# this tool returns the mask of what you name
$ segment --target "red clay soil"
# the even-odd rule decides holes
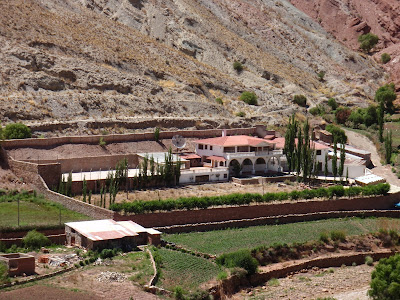
[[[71,290],[57,288],[48,286],[40,285],[36,285],[28,287],[13,290],[4,292],[0,291],[0,300],[37,300],[74,300],[78,299],[93,300],[100,299],[96,296],[88,293],[82,292],[75,292]]]
[[[376,48],[377,52],[373,57],[380,62],[380,57],[382,53],[387,53],[391,55],[392,60],[383,66],[392,76],[392,80],[396,85],[399,92],[400,90],[400,3],[398,0],[316,0],[312,1],[306,0],[289,0],[292,4],[318,22],[329,32],[333,34],[337,39],[350,48],[355,50],[359,49],[358,36],[371,32],[379,36],[380,42]]]

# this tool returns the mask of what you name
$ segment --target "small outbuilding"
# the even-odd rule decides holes
[[[386,181],[386,179],[374,174],[369,174],[355,178],[355,181],[358,185],[362,186],[379,184],[380,183],[385,183]]]
[[[7,265],[8,269],[8,275],[11,276],[30,275],[35,274],[35,258],[32,256],[27,254],[21,253],[11,253],[7,254],[0,254],[0,263],[3,262]]]
[[[131,221],[116,221],[109,219],[104,220],[100,220],[76,222],[70,222],[65,224],[65,230],[67,243],[68,245],[84,247],[88,249],[101,250],[107,248],[118,248],[130,250],[140,245],[145,245],[149,243],[157,246],[161,240],[161,232],[158,231],[152,228],[145,228],[138,224]]]

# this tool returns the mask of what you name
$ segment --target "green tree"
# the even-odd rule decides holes
[[[334,145],[334,155],[332,159],[332,171],[334,178],[335,181],[338,173],[337,164],[337,143],[335,140]]]
[[[69,197],[73,196],[72,195],[72,172],[70,172],[68,176],[66,185],[65,194]]]
[[[395,300],[399,299],[400,291],[400,255],[396,254],[388,258],[381,259],[377,265],[372,273],[371,278],[370,289],[367,294],[375,300]]]
[[[389,164],[391,163],[392,149],[392,132],[391,130],[386,132],[386,136],[384,140],[385,152],[385,159],[387,164]]]
[[[158,128],[157,126],[154,131],[154,140],[157,142],[159,142],[160,130],[159,126]]]
[[[366,52],[369,53],[371,49],[375,47],[375,45],[379,42],[379,38],[378,36],[371,33],[367,33],[367,34],[360,35],[358,38],[358,40],[360,44],[360,49],[361,49]]]
[[[43,234],[35,230],[31,230],[23,237],[22,241],[24,245],[24,247],[31,249],[37,249],[46,246],[50,245],[50,240]]]
[[[291,172],[295,167],[295,146],[296,148],[295,139],[296,139],[298,123],[297,122],[294,115],[292,115],[292,116],[289,120],[287,128],[285,135],[285,145],[284,152],[285,154],[287,159],[289,172]]]
[[[325,154],[325,161],[324,172],[325,180],[327,179],[328,173],[328,156],[329,155]]]
[[[92,190],[89,190],[88,201],[89,204],[91,204],[92,192]]]
[[[240,98],[240,100],[245,102],[246,103],[250,105],[257,105],[257,95],[253,92],[244,91],[241,95]]]
[[[346,154],[345,150],[345,146],[344,144],[340,144],[340,161],[339,168],[338,172],[339,172],[340,179],[342,182],[342,179],[344,171],[344,166]]]
[[[388,63],[391,59],[391,56],[387,53],[383,53],[381,56],[381,62],[384,64]]]
[[[87,182],[85,178],[85,177],[84,175],[83,181],[82,194],[83,198],[83,202],[85,202],[86,204],[87,188]]]
[[[6,125],[6,126],[2,131],[3,138],[8,139],[20,139],[31,138],[31,132],[30,128],[25,125],[21,123],[13,123]]]
[[[394,108],[393,101],[396,100],[397,96],[395,92],[395,86],[392,82],[391,84],[387,84],[383,86],[382,86],[377,90],[375,95],[375,99],[378,103],[383,102],[383,103],[385,107],[385,111],[389,113],[393,113],[394,112]]]
[[[341,124],[345,124],[347,120],[348,120],[351,113],[351,111],[348,107],[344,107],[342,106],[338,108],[337,107],[335,114],[335,116],[337,123]]]
[[[330,106],[333,111],[337,109],[338,107],[338,105],[335,99],[334,98],[330,98],[327,103],[328,105],[329,106]]]
[[[384,105],[382,100],[381,102],[380,100],[379,105],[377,112],[378,130],[379,140],[382,144],[383,140],[383,136],[384,120]]]
[[[337,142],[338,143],[342,143],[346,144],[347,142],[347,137],[344,131],[344,130],[337,126],[330,124],[326,126],[326,130],[332,134],[333,138],[333,140]]]

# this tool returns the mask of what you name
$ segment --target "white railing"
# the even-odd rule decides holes
[[[215,168],[204,168],[198,169],[194,168],[190,169],[181,170],[181,174],[196,173],[202,173],[206,174],[213,173],[222,173],[227,171],[229,169],[226,167],[217,167]]]
[[[235,158],[252,157],[254,157],[261,156],[259,157],[266,156],[282,155],[284,150],[273,150],[271,151],[266,151],[252,152],[248,152],[230,153],[226,153],[226,156],[228,160]]]

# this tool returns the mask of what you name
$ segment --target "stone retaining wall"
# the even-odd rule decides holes
[[[159,212],[124,216],[116,213],[115,220],[131,220],[145,227],[160,227],[201,223],[220,222],[234,220],[253,219],[258,218],[297,214],[307,214],[321,212],[349,211],[364,210],[383,210],[392,208],[395,203],[399,202],[400,196],[400,192],[384,196],[357,198],[343,198],[335,200],[306,200],[294,202],[289,202],[265,204],[230,207],[218,207],[207,209],[186,210],[166,212]]]
[[[63,234],[51,235],[47,235],[47,237],[51,242],[52,244],[63,245],[66,243],[66,236],[64,232]],[[6,238],[1,238],[0,241],[0,243],[4,244],[8,247],[10,247],[13,245],[22,246],[22,238],[12,238],[4,239]]]
[[[38,139],[36,138],[16,140],[6,140],[2,142],[2,146],[6,149],[12,149],[28,147],[39,148],[47,148],[54,147],[65,144],[98,144],[101,137],[107,144],[129,142],[154,140],[154,132],[149,133],[118,134],[106,135],[79,136],[63,137],[59,137]],[[222,135],[222,129],[211,129],[207,130],[190,130],[168,131],[161,131],[159,138],[162,139],[170,139],[175,135],[180,135],[187,138],[199,138],[216,137]],[[256,127],[252,127],[250,128],[244,128],[226,129],[228,135],[254,135],[256,132]]]

